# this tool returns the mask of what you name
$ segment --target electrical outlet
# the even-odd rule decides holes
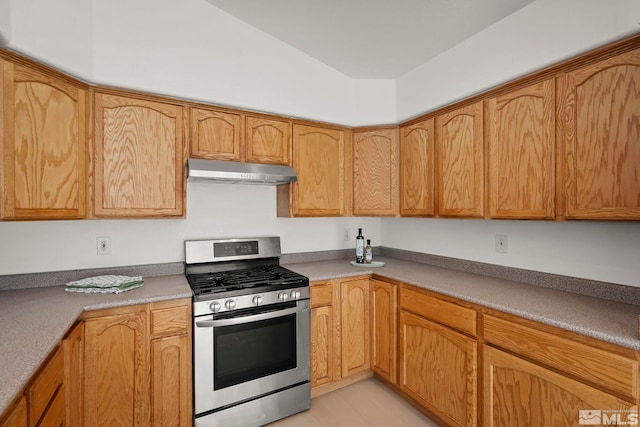
[[[110,237],[97,237],[96,241],[97,243],[97,255],[110,255],[111,253],[111,244]]]
[[[344,228],[344,232],[343,239],[345,242],[351,241],[350,231],[349,228]]]
[[[496,235],[495,238],[495,251],[499,253],[508,253],[508,236],[504,235]]]

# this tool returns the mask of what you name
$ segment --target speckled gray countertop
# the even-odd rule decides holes
[[[638,317],[640,313],[640,306],[628,304],[500,279],[386,257],[377,257],[375,261],[384,261],[385,265],[379,268],[353,267],[348,260],[342,260],[289,264],[284,266],[306,276],[312,281],[351,277],[359,275],[373,274],[403,282],[469,302],[551,325],[640,351],[640,340],[638,336]]]
[[[1,415],[37,369],[77,320],[83,311],[87,311],[175,299],[190,298],[192,294],[184,275],[165,276],[144,278],[144,286],[118,295],[68,293],[64,291],[64,286],[56,286],[6,291],[0,292],[0,413]]]

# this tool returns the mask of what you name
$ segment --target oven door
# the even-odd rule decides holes
[[[194,371],[195,411],[196,415],[259,396],[294,385],[310,381],[310,319],[309,300],[300,300],[283,307],[279,305],[264,307],[240,314],[227,315],[221,318],[213,315],[201,316],[194,319]]]

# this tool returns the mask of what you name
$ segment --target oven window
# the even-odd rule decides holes
[[[214,328],[214,390],[220,389],[273,374],[295,368],[297,364],[296,351],[297,347],[296,336],[296,314],[292,314],[267,320]]]

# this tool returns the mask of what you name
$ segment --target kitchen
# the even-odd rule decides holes
[[[169,5],[154,5],[154,14],[148,15],[149,5],[97,2],[71,12],[58,5],[54,11],[25,2],[4,2],[12,17],[9,35],[2,31],[12,47],[95,82],[196,99],[354,126],[395,122],[417,114],[628,33],[637,29],[637,11],[632,3],[621,2],[599,9],[598,2],[560,5],[538,1],[450,52],[448,68],[434,62],[398,80],[361,81],[350,79],[272,39],[203,2],[195,1],[183,4],[179,11]],[[268,187],[220,186],[188,183],[187,220],[20,222],[0,222],[2,274],[14,274],[183,261],[183,240],[213,236],[274,234],[282,236],[284,254],[350,248],[357,228],[362,227],[373,244],[635,286],[638,275],[637,255],[640,238],[637,223],[591,222],[533,222],[389,218],[276,218],[276,189]],[[194,44],[198,37],[188,27],[166,31],[167,22],[190,22],[192,15],[219,23],[201,45]],[[484,62],[471,52],[488,45],[503,53],[510,47],[520,62],[492,56],[493,63]],[[477,75],[448,85],[457,76],[450,71],[470,58],[477,59]],[[545,22],[543,40],[527,37],[513,29],[530,22]],[[111,256],[96,256],[95,247],[97,236],[111,237]],[[509,254],[497,254],[494,249],[495,234],[509,235]],[[66,16],[84,16],[79,26],[63,26]],[[251,71],[255,60],[261,62],[260,73],[254,76]],[[123,9],[135,25],[127,26],[120,14]],[[517,49],[527,48],[525,58],[512,44],[515,39],[522,43]],[[209,50],[216,45],[216,57],[198,54]],[[237,38],[226,40],[222,31],[233,32]],[[141,40],[136,47],[126,41],[130,39]],[[549,38],[557,51],[548,52]],[[169,56],[156,52],[161,44]],[[350,230],[351,239],[344,239],[344,229]],[[237,57],[237,51],[248,51],[248,56]],[[611,15],[611,22],[600,18]]]

